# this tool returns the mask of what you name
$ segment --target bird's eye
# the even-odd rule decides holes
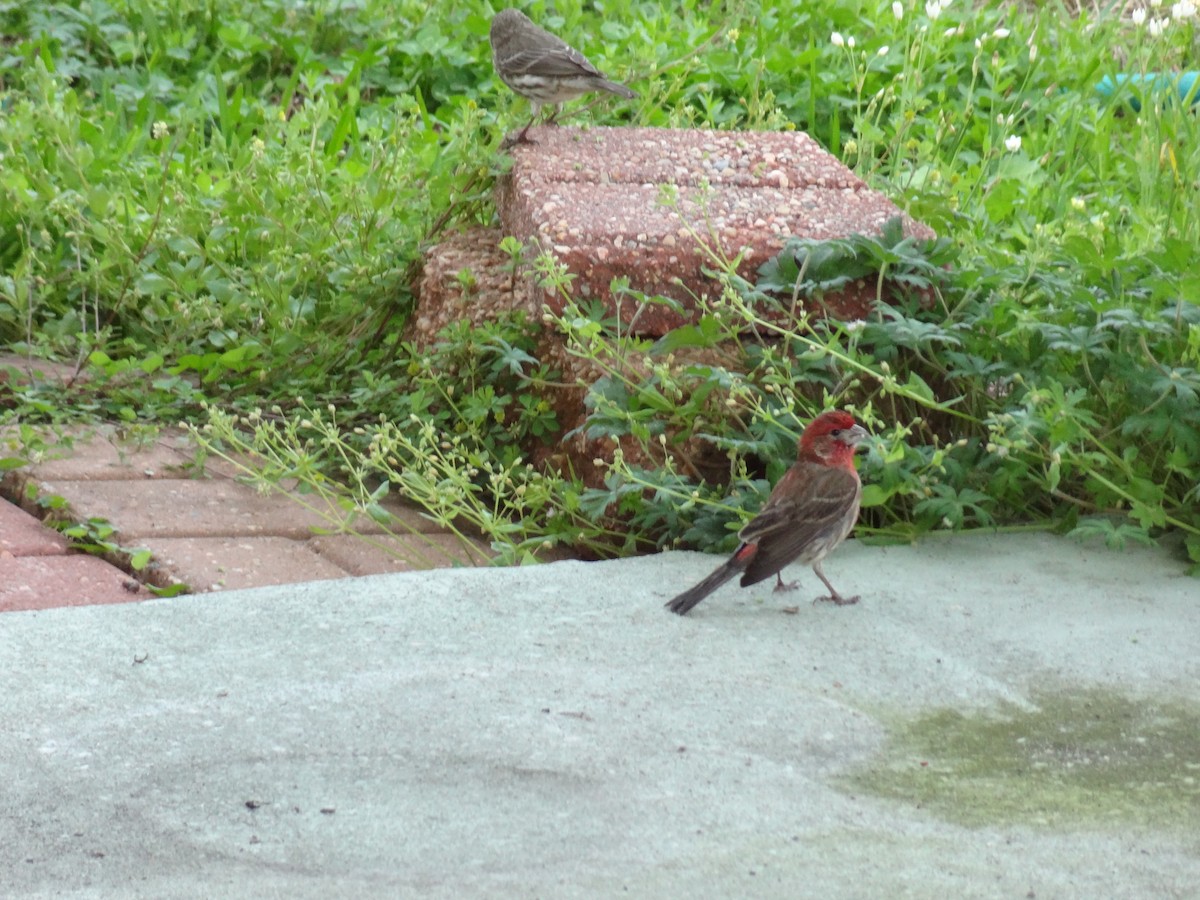
[[[831,436],[838,437],[842,433],[842,429],[835,429],[830,432]]]

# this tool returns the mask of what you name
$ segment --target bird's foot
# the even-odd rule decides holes
[[[525,130],[515,135],[507,135],[502,141],[500,145],[500,150],[508,150],[515,146],[523,144],[532,145],[539,143],[534,139],[526,135]]]
[[[814,599],[814,604],[818,602],[830,602],[839,606],[853,605],[858,603],[860,599],[859,595],[844,597],[836,592],[829,596],[822,596]]]
[[[799,585],[799,581],[796,581],[785,583],[777,575],[777,583],[773,590],[774,593],[789,592],[797,589]]]

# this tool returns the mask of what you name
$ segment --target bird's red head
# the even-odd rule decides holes
[[[799,440],[799,457],[826,465],[842,466],[853,469],[853,456],[857,445],[870,435],[865,429],[858,425],[850,414],[841,410],[831,410],[819,415],[806,427]]]

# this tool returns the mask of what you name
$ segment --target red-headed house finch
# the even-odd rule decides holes
[[[728,561],[704,580],[665,604],[673,613],[685,614],[711,593],[740,572],[742,588],[776,575],[776,591],[792,589],[797,585],[784,583],[779,572],[794,561],[810,565],[831,594],[823,599],[842,605],[856,603],[859,597],[842,597],[823,574],[820,562],[848,536],[857,519],[861,497],[861,483],[853,462],[856,446],[869,435],[849,413],[835,409],[818,415],[804,430],[798,442],[798,461],[781,477],[758,515],[739,531],[741,543]]]
[[[561,103],[590,92],[602,90],[630,99],[637,95],[625,86],[609,80],[579,52],[554,35],[537,26],[523,13],[515,9],[504,9],[494,16],[489,29],[495,72],[509,88],[533,103],[533,116],[513,143],[525,142],[527,133],[543,105],[550,104],[555,107],[553,119]]]

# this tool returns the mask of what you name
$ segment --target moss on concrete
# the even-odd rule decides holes
[[[1184,700],[1137,699],[1114,691],[1095,689],[1084,692],[1047,692],[1034,696],[1034,709],[1010,705],[969,714],[943,709],[892,724],[888,746],[870,767],[842,780],[845,787],[912,804],[952,821],[971,826],[1010,824],[1058,827],[1134,826],[1200,832],[1200,707]]]

